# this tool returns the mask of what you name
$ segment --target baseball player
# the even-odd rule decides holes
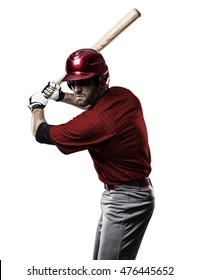
[[[51,82],[40,92],[33,94],[29,100],[29,107],[32,113],[32,132],[38,142],[57,146],[64,155],[84,150],[88,150],[99,178],[104,186],[101,202],[102,213],[98,223],[93,255],[93,260],[135,260],[143,237],[154,210],[154,193],[149,177],[151,170],[151,159],[147,133],[141,105],[139,100],[129,89],[118,86],[109,87],[109,71],[103,56],[98,52],[92,49],[81,49],[71,53],[66,62],[66,72],[63,81],[66,81],[73,93],[64,93],[59,85]],[[57,125],[49,125],[46,121],[44,114],[44,109],[49,99],[63,102],[83,108],[83,112],[65,124]]]

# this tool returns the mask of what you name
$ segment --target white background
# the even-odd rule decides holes
[[[197,1],[170,0],[122,1],[108,0],[94,1],[90,0],[76,1],[53,0],[43,1],[7,0],[0,3],[1,50],[0,54],[1,96],[0,122],[1,127],[0,148],[1,163],[0,190],[0,258],[2,262],[3,280],[48,279],[67,279],[63,277],[27,276],[26,270],[32,266],[40,268],[51,266],[55,268],[76,267],[83,265],[90,267],[104,266],[118,268],[124,266],[175,266],[175,276],[161,276],[165,279],[197,279],[198,253],[198,190],[199,186],[198,175],[198,123],[199,57]],[[59,79],[64,73],[65,61],[69,54],[79,48],[90,47],[132,8],[137,8],[143,16],[102,51],[110,70],[111,80],[110,85],[120,85],[131,89],[139,98],[142,103],[149,136],[152,156],[152,171],[151,175],[156,195],[156,208],[135,262],[91,262],[95,231],[100,212],[100,201],[103,185],[98,179],[91,160],[86,151],[67,156],[62,155],[55,147],[39,144],[33,138],[30,127],[31,114],[27,106],[29,97],[35,92],[41,90],[49,80]],[[47,121],[53,124],[64,123],[81,112],[79,109],[51,101],[45,111]],[[144,276],[140,276],[140,279],[155,278]],[[93,279],[104,279],[100,276]],[[127,280],[134,276],[126,276]]]

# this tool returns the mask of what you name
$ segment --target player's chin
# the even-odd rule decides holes
[[[77,104],[81,107],[85,107],[88,106],[88,102],[85,100],[77,100]]]

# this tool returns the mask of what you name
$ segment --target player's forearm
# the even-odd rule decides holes
[[[35,137],[38,128],[39,126],[42,122],[46,122],[44,115],[44,113],[43,109],[41,109],[37,108],[39,109],[34,109],[32,112],[32,123],[31,127],[32,131],[32,133]]]
[[[64,97],[61,101],[68,104],[76,106],[74,105],[76,105],[76,101],[74,95],[75,94],[65,92],[65,96]]]

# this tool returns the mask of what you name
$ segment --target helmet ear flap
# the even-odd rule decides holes
[[[99,87],[103,88],[104,87],[109,84],[110,81],[109,72],[108,70],[104,72],[99,78]]]

